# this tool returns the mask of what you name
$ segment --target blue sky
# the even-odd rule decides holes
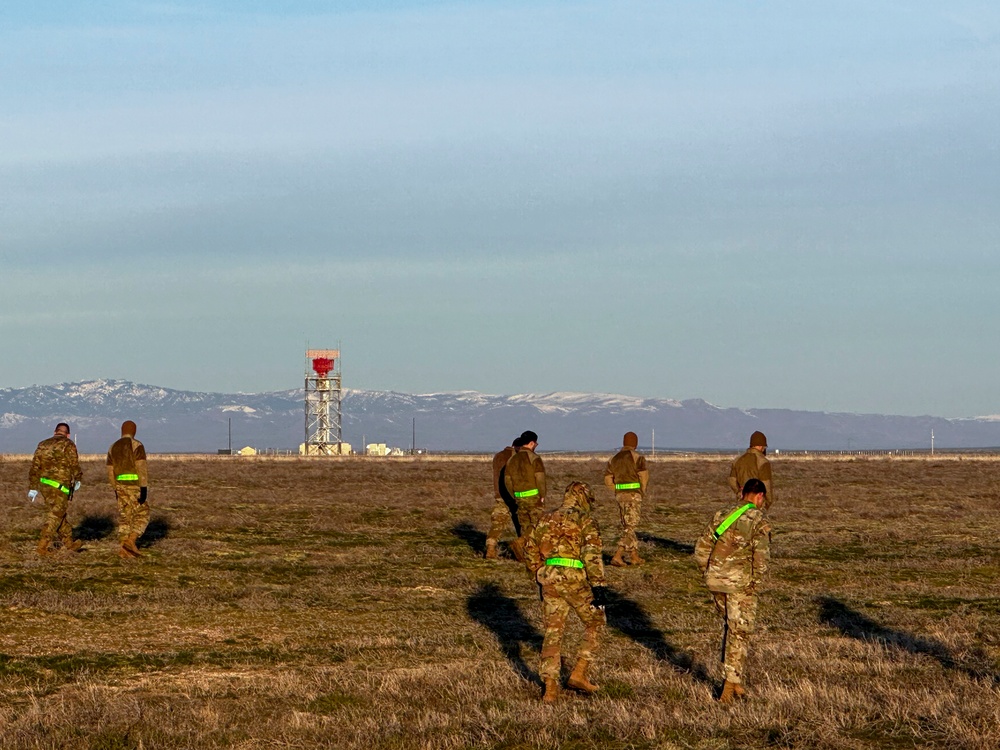
[[[757,2],[108,2],[6,3],[0,16],[0,387],[114,376],[169,387],[216,391],[261,391],[301,385],[304,348],[342,347],[345,386],[418,392],[470,389],[495,393],[569,390],[708,400],[719,405],[955,416],[1000,414],[1000,301],[1000,8],[987,2]]]

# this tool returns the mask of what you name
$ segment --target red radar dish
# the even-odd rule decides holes
[[[313,369],[318,376],[323,378],[327,377],[334,367],[335,361],[334,359],[326,358],[315,358],[311,360]]]

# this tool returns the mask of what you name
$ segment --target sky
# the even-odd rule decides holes
[[[1000,414],[1000,5],[988,2],[720,2],[389,1],[40,1],[0,5],[0,388],[110,378],[200,391],[253,392],[301,387],[307,348],[341,348],[344,387],[419,393],[464,390],[501,394],[575,391],[708,401],[723,406],[964,417]]]

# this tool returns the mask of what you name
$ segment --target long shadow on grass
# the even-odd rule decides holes
[[[693,655],[682,651],[667,641],[662,631],[656,627],[647,613],[639,604],[625,597],[610,587],[605,587],[604,602],[608,625],[652,652],[658,660],[668,662],[680,673],[689,674],[696,679],[710,685],[715,685],[705,667],[696,662]]]
[[[101,540],[111,535],[115,529],[115,523],[110,515],[88,515],[82,519],[77,527],[73,529],[73,534],[74,538],[84,541],[96,541]]]
[[[137,546],[147,548],[156,544],[168,536],[170,531],[170,526],[168,522],[161,517],[157,517],[150,520],[144,533],[136,542]]]
[[[537,684],[542,685],[539,675],[528,666],[521,655],[522,645],[540,652],[543,640],[542,635],[525,617],[516,600],[505,595],[495,583],[482,583],[467,600],[466,607],[470,617],[493,632],[504,655],[521,677]]]
[[[485,555],[485,550],[486,534],[473,526],[467,521],[462,521],[451,529],[452,534],[463,541],[475,552],[480,555]]]
[[[995,684],[1000,683],[1000,676],[980,667],[962,662],[942,643],[933,639],[923,638],[907,632],[886,627],[833,597],[822,596],[815,598],[820,607],[819,615],[820,622],[834,627],[847,637],[877,644],[888,650],[897,650],[919,655],[926,655],[935,659],[946,669],[958,671],[974,679],[986,679]],[[981,661],[991,663],[988,657],[983,656]]]
[[[694,546],[690,544],[679,542],[674,540],[640,532],[636,535],[640,541],[648,543],[667,550],[684,554],[690,555],[694,553]]]

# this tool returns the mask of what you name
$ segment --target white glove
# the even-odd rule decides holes
[[[81,486],[81,482],[79,481],[77,481],[74,486],[74,492],[79,490]]]
[[[34,502],[38,494],[39,494],[37,490],[32,489],[28,491],[28,497],[31,502]]]

